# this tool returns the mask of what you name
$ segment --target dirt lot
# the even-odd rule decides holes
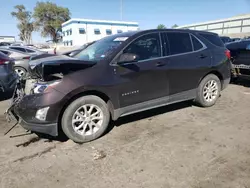
[[[119,187],[168,188],[211,188],[215,187],[250,188],[250,146],[249,142],[250,128],[250,90],[249,86],[237,85],[230,85],[223,93],[217,104],[213,107],[205,109],[194,106],[189,102],[179,104],[153,110],[120,119],[109,133],[96,141],[81,145],[68,141],[63,142],[54,140],[40,139],[35,135],[30,135],[13,138],[9,138],[10,135],[22,134],[26,132],[21,127],[17,127],[7,136],[2,135],[10,126],[5,121],[4,116],[0,115],[0,188],[13,188],[18,187],[22,188],[33,187],[40,188],[51,187],[56,188],[67,187],[100,188]],[[4,112],[8,101],[2,101],[0,105],[0,114]]]

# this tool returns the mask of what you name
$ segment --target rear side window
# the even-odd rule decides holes
[[[189,33],[183,33],[173,32],[169,32],[168,34],[167,32],[168,39],[170,50],[170,55],[172,55],[184,53],[191,52],[193,51],[192,46],[192,44],[190,38]]]
[[[28,49],[25,50],[29,53],[31,53],[35,52],[35,51]]]
[[[11,54],[9,52],[4,50],[0,50],[0,52],[1,52],[6,55],[7,55]]]
[[[193,45],[194,51],[197,51],[203,48],[203,45],[198,41],[200,40],[196,39],[192,34],[191,36]]]
[[[200,35],[206,39],[211,43],[219,47],[224,47],[224,44],[218,35],[210,34],[203,33],[199,33]]]
[[[23,48],[13,47],[10,48],[18,51],[25,52],[27,51]]]

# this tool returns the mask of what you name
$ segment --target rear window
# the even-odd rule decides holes
[[[31,50],[26,48],[26,50],[28,53],[32,53],[36,51]]]
[[[25,52],[27,51],[23,48],[13,47],[9,47],[12,49],[23,52]]]
[[[9,57],[7,56],[3,53],[0,51],[0,59],[7,59]]]
[[[218,35],[210,34],[203,33],[199,33],[200,35],[206,39],[211,43],[219,47],[224,47],[224,44]]]
[[[0,50],[0,52],[1,52],[6,55],[9,55],[9,52],[4,50]]]
[[[168,33],[167,33],[169,45],[170,47],[170,54],[172,55],[184,53],[191,52],[193,51],[192,46],[192,45],[189,34],[190,33],[170,32]]]

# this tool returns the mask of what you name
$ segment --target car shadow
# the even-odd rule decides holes
[[[148,110],[131,115],[130,115],[123,117],[120,118],[116,121],[112,122],[113,123],[113,127],[111,126],[113,129],[114,126],[118,127],[128,123],[144,119],[151,118],[155,116],[163,114],[174,111],[189,107],[190,107],[193,105],[193,101],[184,101],[186,102],[182,102],[169,105]]]
[[[7,100],[11,98],[13,94],[12,92],[7,92],[9,93],[0,93],[0,102],[3,101]]]
[[[246,87],[250,88],[250,79],[237,78],[237,79],[232,80],[230,84],[243,86]]]

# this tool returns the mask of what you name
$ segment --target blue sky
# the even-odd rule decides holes
[[[159,24],[163,24],[169,27],[175,24],[181,25],[224,18],[246,13],[250,13],[250,0],[123,0],[123,21],[134,21],[138,22],[141,29],[155,28]],[[70,9],[72,18],[100,19],[113,20],[120,20],[120,0],[50,0],[58,5],[66,7]],[[0,35],[11,35],[18,36],[18,30],[16,27],[17,21],[9,13],[14,10],[13,7],[18,4],[23,4],[28,10],[32,11],[36,3],[34,0],[5,0],[6,3],[1,2],[0,11]],[[44,41],[46,39],[41,38],[39,33],[33,33],[33,41],[40,42]]]

